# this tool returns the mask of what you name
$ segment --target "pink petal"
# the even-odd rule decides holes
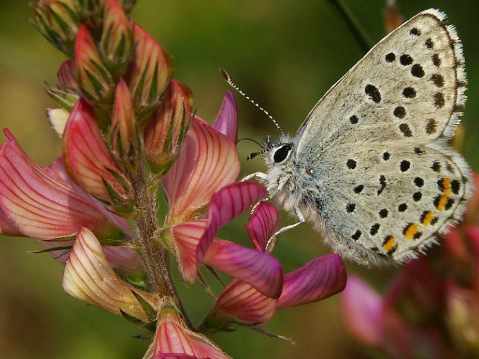
[[[210,202],[208,212],[208,226],[200,241],[197,251],[198,261],[201,261],[207,252],[210,245],[216,235],[217,231],[224,225],[243,212],[252,205],[256,203],[266,196],[267,192],[264,186],[252,181],[246,181],[232,184],[224,187],[213,195]]]
[[[174,226],[172,229],[173,242],[177,253],[177,258],[182,275],[185,280],[191,283],[196,279],[198,267],[196,255],[196,251],[199,241],[207,226],[207,220],[198,220],[196,221],[192,221]]]
[[[234,280],[223,290],[216,302],[215,309],[216,315],[231,317],[240,322],[250,325],[255,325],[267,322],[271,319],[275,312],[276,308],[276,300],[265,296],[253,287],[245,282],[237,280]]]
[[[154,294],[142,291],[121,280],[112,269],[108,261],[98,240],[90,230],[83,228],[78,234],[71,253],[65,267],[63,282],[63,286],[66,292],[74,297],[98,306],[115,314],[121,314],[122,312],[146,322],[150,321],[146,313],[141,304],[135,295],[140,296],[154,308],[157,308],[158,300]]]
[[[268,240],[274,233],[276,229],[278,220],[278,211],[273,205],[267,202],[261,202],[255,209],[249,220],[246,228],[250,238],[258,250],[263,251],[265,250]]]
[[[217,239],[212,242],[204,260],[205,263],[235,278],[241,279],[249,284],[265,295],[272,298],[278,298],[281,293],[283,282],[283,272],[280,263],[268,253],[246,248],[231,242]]]
[[[59,177],[52,174],[51,170],[40,168],[31,161],[18,145],[11,131],[5,130],[6,141],[0,148],[0,208],[9,223],[21,233],[26,236],[48,240],[57,238],[73,236],[83,227],[90,228],[99,234],[104,233],[112,228],[104,214],[100,211],[98,206],[86,193],[78,191]]]
[[[231,183],[238,177],[240,166],[235,144],[222,134],[197,117],[194,117],[178,158],[173,166],[164,178],[164,184],[170,208],[169,216],[170,222],[179,223],[190,219],[194,213],[208,204],[214,192],[226,185]]]
[[[277,305],[281,308],[289,307],[314,302],[326,298],[343,290],[346,284],[347,276],[341,257],[335,254],[330,254],[313,259],[300,268],[290,273],[286,274],[284,282],[283,291]]]
[[[100,199],[108,201],[110,197],[103,181],[105,181],[123,198],[127,197],[126,189],[120,184],[112,173],[115,173],[121,176],[121,172],[115,163],[109,152],[104,142],[100,131],[94,119],[91,107],[83,100],[79,100],[73,110],[67,123],[64,135],[64,146],[65,162],[69,173],[78,184],[88,192]],[[125,178],[123,182],[128,182]]]
[[[62,181],[67,185],[72,188],[75,192],[80,193],[89,198],[92,203],[96,206],[103,216],[107,218],[110,223],[122,230],[123,233],[131,238],[131,231],[128,222],[123,218],[110,211],[103,203],[88,194],[69,177],[66,171],[63,158],[59,158],[50,165],[44,169],[50,176],[55,177]]]
[[[378,346],[382,344],[384,324],[383,323],[383,305],[382,298],[365,283],[357,277],[350,277],[346,287],[341,296],[341,302],[343,319],[350,332],[359,339],[366,344]]]
[[[228,356],[205,337],[188,329],[178,315],[171,310],[167,312],[160,313],[160,318],[158,323],[154,340],[146,355],[143,357],[146,359],[172,358],[217,359],[228,359]]]
[[[224,96],[222,104],[217,115],[216,119],[212,125],[214,128],[223,134],[228,137],[228,139],[234,143],[238,142],[237,141],[238,132],[237,111],[237,107],[233,93],[231,91],[227,91]]]

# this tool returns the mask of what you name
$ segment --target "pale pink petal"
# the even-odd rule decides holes
[[[184,223],[177,225],[172,228],[172,236],[174,240],[173,242],[177,255],[178,262],[183,278],[190,283],[196,279],[198,267],[196,255],[196,251],[199,241],[207,226],[207,220],[198,220]]]
[[[44,169],[50,176],[55,177],[62,181],[74,191],[83,195],[89,198],[92,204],[96,206],[102,215],[106,217],[110,223],[122,230],[125,235],[131,237],[131,232],[130,227],[127,220],[117,215],[108,209],[104,204],[87,193],[69,177],[65,168],[64,161],[62,157],[56,160],[50,165],[44,168]]]
[[[243,280],[258,290],[265,295],[272,298],[278,298],[281,293],[283,282],[283,272],[280,263],[272,256],[268,253],[246,248],[231,242],[217,239],[212,242],[203,262],[235,278]]]
[[[201,261],[207,252],[210,245],[219,229],[224,225],[266,196],[267,192],[265,187],[253,181],[245,181],[232,184],[224,187],[213,195],[210,202],[208,210],[208,226],[200,241],[197,251],[198,261]]]
[[[170,222],[179,223],[190,219],[193,214],[208,204],[213,194],[224,186],[233,182],[238,176],[240,167],[238,155],[235,144],[222,134],[197,117],[194,117],[178,158],[173,166],[164,178],[164,184],[170,208],[169,213]]]
[[[276,300],[268,297],[264,295],[253,287],[245,282],[238,280],[233,280],[222,292],[216,302],[215,309],[215,315],[230,317],[237,321],[245,324],[254,325],[264,323],[270,320],[274,314],[276,309]]]
[[[275,231],[278,223],[278,210],[271,204],[267,202],[261,202],[255,209],[248,222],[246,227],[249,237],[257,249],[261,251],[265,250],[268,241]]]
[[[348,282],[344,291],[341,295],[341,303],[343,320],[350,332],[364,343],[370,345],[378,346],[382,344],[383,340],[384,327],[383,318],[383,304],[381,296],[370,288],[369,286],[357,277],[349,277]]]
[[[300,305],[317,301],[326,298],[343,290],[346,284],[347,276],[341,257],[335,254],[329,254],[314,259],[298,269],[285,275],[283,290],[278,302],[278,307],[282,308]]]
[[[64,237],[74,236],[83,227],[87,227],[99,234],[104,234],[112,229],[106,217],[86,193],[77,191],[66,182],[57,176],[53,176],[50,171],[35,165],[27,156],[18,145],[13,135],[5,129],[6,142],[0,148],[0,208],[10,224],[23,235],[46,240]]]
[[[157,298],[151,293],[142,291],[130,285],[123,281],[115,274],[108,261],[98,240],[90,230],[83,228],[77,236],[76,240],[65,267],[63,282],[63,287],[67,293],[76,298],[98,306],[113,313],[118,314],[124,313],[146,322],[150,321],[141,304],[135,295],[140,296],[154,308],[157,306]]]
[[[142,260],[137,252],[133,249],[127,246],[103,246],[103,251],[108,261],[112,268],[124,272],[128,273],[135,272],[143,270]]]
[[[20,235],[22,234],[15,224],[10,221],[7,217],[6,215],[0,207],[0,234],[13,236]],[[195,255],[196,257],[196,253],[195,251]]]
[[[110,201],[110,196],[104,182],[109,184],[119,197],[127,198],[127,191],[123,185],[116,179],[113,173],[118,177],[122,177],[121,172],[111,156],[107,147],[104,142],[100,131],[95,121],[91,107],[83,100],[79,100],[75,106],[70,116],[65,129],[64,138],[64,154],[65,162],[68,172],[79,185],[89,193],[103,200]],[[123,183],[127,183],[127,179],[123,177]]]
[[[168,309],[168,312],[164,311],[160,312],[160,318],[158,322],[154,340],[143,359],[157,359],[162,358],[166,359],[179,358],[184,359],[188,358],[201,359],[226,359],[231,358],[223,352],[203,335],[194,332],[187,328],[185,324],[174,311],[173,309]]]
[[[216,118],[212,126],[227,137],[231,142],[236,143],[237,142],[238,132],[237,107],[233,93],[231,91],[227,91],[224,96],[223,101],[220,108]]]

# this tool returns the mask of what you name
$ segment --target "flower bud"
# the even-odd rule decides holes
[[[83,95],[90,101],[101,104],[110,103],[114,86],[114,82],[112,76],[101,59],[93,39],[87,27],[83,24],[78,31],[75,46],[75,52],[74,56],[76,75],[78,84]]]
[[[135,107],[140,119],[144,119],[159,105],[161,97],[168,85],[171,75],[170,61],[168,55],[152,37],[139,26],[135,24],[134,29],[134,37],[135,55],[130,70],[130,77],[129,86],[134,99]]]
[[[68,55],[72,53],[80,20],[78,13],[78,6],[76,0],[39,0],[35,6],[34,11],[34,22],[42,35],[57,48]]]
[[[130,152],[135,134],[135,115],[133,109],[132,99],[128,88],[125,82],[122,79],[117,86],[116,91],[112,117],[111,138],[112,147],[117,154],[122,155],[128,155]]]
[[[179,152],[186,133],[190,125],[192,114],[191,92],[188,88],[177,81],[172,80],[163,101],[145,130],[145,147],[148,158],[154,169],[160,173],[165,173],[173,162]]]
[[[104,59],[107,63],[109,68],[112,69],[113,73],[118,73],[122,74],[132,54],[133,48],[133,39],[130,22],[118,0],[105,0],[104,11],[103,29],[100,44],[100,50]]]
[[[64,151],[66,166],[71,177],[85,190],[96,197],[105,201],[110,202],[114,205],[115,209],[120,209],[124,208],[125,212],[129,209],[131,185],[116,164],[103,140],[101,133],[97,125],[91,108],[84,100],[80,100],[71,113],[64,132]]]

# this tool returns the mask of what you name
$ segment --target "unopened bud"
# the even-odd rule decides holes
[[[34,8],[34,21],[41,34],[57,48],[68,55],[72,53],[74,47],[75,39],[80,20],[78,12],[78,6],[76,0],[39,0]]]
[[[114,82],[112,76],[101,59],[93,39],[87,27],[82,25],[78,32],[75,45],[75,68],[78,85],[83,95],[90,101],[99,104],[110,103],[112,96],[114,86]]]
[[[145,146],[147,155],[150,162],[155,170],[160,173],[165,173],[169,168],[178,154],[185,135],[190,125],[192,114],[191,93],[189,89],[177,81],[173,80],[170,84],[164,99],[161,105],[156,112],[153,118],[146,128],[145,133]]]
[[[129,86],[134,99],[135,108],[140,120],[146,118],[159,105],[161,97],[168,85],[171,75],[171,71],[170,62],[167,54],[153,38],[139,26],[135,24],[134,29],[134,39],[135,53],[132,65],[130,71],[130,77]]]
[[[104,59],[107,63],[109,68],[115,73],[122,74],[132,54],[133,48],[133,37],[130,22],[126,15],[122,6],[119,2],[119,0],[105,0],[104,11],[104,15],[102,35],[100,43],[100,50]]]
[[[385,29],[387,33],[391,32],[401,25],[404,20],[396,4],[396,0],[387,0],[387,1],[384,13],[384,17]]]
[[[127,156],[130,152],[135,134],[135,116],[133,108],[132,99],[128,87],[122,79],[116,88],[114,108],[113,109],[111,133],[111,139],[112,147],[117,154]]]

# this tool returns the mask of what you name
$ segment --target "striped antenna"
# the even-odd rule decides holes
[[[282,133],[283,133],[283,131],[280,126],[276,119],[274,119],[272,115],[255,101],[251,98],[243,91],[239,87],[233,80],[229,74],[228,72],[223,69],[220,69],[221,72],[224,78],[230,87],[231,87],[238,93],[252,104],[258,109],[266,115],[273,123],[276,128]]]

